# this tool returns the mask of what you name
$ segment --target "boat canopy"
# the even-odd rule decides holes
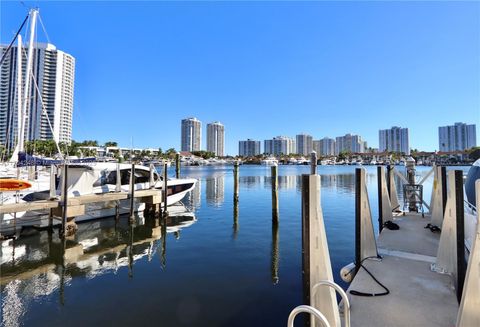
[[[46,159],[30,155],[24,152],[18,152],[18,158],[17,167],[36,166],[47,166],[64,164],[65,160]],[[95,162],[97,158],[85,158],[81,159],[72,159],[65,161],[69,164],[80,163],[86,163]]]

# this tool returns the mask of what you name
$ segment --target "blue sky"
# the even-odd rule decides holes
[[[180,119],[194,115],[203,122],[202,147],[205,147],[206,123],[219,120],[226,126],[226,153],[237,154],[239,140],[250,138],[262,140],[278,135],[294,136],[304,131],[316,138],[339,136],[349,132],[361,135],[371,146],[378,147],[378,131],[395,125],[410,128],[410,147],[426,150],[438,150],[438,127],[459,121],[480,124],[480,2],[171,2],[38,2],[1,1],[1,42],[9,42],[28,11],[27,6],[38,6],[51,43],[76,57],[76,70],[73,136],[75,140],[96,139],[102,142],[113,140],[129,147],[132,136],[136,147],[180,148]],[[47,40],[40,28],[39,41]]]

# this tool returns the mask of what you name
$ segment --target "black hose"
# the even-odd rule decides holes
[[[374,276],[363,264],[363,262],[367,259],[371,258],[375,258],[377,257],[367,257],[362,260],[359,265],[361,267],[370,275],[375,282],[385,290],[385,292],[377,293],[367,293],[354,290],[350,290],[349,293],[353,295],[360,296],[369,297],[384,296],[389,294],[390,293],[389,289],[380,282]],[[377,259],[382,257],[378,256]]]

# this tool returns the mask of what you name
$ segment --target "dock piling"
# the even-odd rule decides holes
[[[443,214],[445,214],[445,212],[447,204],[447,175],[446,168],[447,167],[443,166],[439,169],[441,169],[440,174],[441,172],[441,184],[442,200]]]
[[[464,289],[462,296],[458,313],[456,326],[459,327],[480,326],[480,306],[480,297],[477,293],[480,288],[480,223],[477,223],[475,235],[473,240],[467,269],[465,279]],[[480,180],[477,180],[475,184],[476,196],[476,207],[480,209]],[[477,221],[480,221],[480,210],[477,210]]]
[[[234,166],[234,203],[239,201],[239,165],[238,161],[235,161]]]
[[[155,169],[154,165],[151,163],[149,166],[150,171],[149,180],[149,188],[151,189],[155,187]]]
[[[356,272],[360,267],[360,265],[363,260],[370,257],[378,257],[377,247],[373,228],[371,210],[368,195],[366,184],[365,172],[365,168],[357,168],[355,174],[356,183],[355,184],[355,260]]]
[[[444,207],[445,214],[443,220],[437,254],[436,262],[432,269],[438,272],[452,274],[456,280],[457,272],[457,253],[456,249],[457,245],[456,218],[456,201],[455,178],[455,171],[449,171],[447,175],[448,181],[448,195],[445,208]],[[463,209],[463,202],[462,204],[461,203]]]
[[[383,170],[383,166],[377,166],[377,177],[378,197],[378,224],[379,232],[380,234],[383,228],[383,205],[382,207],[383,201],[383,195],[382,190],[383,192],[382,178]]]
[[[176,153],[175,160],[175,170],[177,180],[179,177],[180,179],[180,153]]]
[[[63,169],[63,177],[62,198],[63,207],[62,214],[62,227],[60,233],[61,238],[65,238],[66,234],[67,224],[67,219],[68,197],[68,165],[64,162]]]
[[[316,151],[312,151],[311,153],[311,157],[310,161],[311,165],[311,175],[317,174],[317,161],[318,163],[317,155]]]
[[[321,181],[319,175],[314,174],[312,175],[302,175],[302,261],[304,296],[304,304],[310,305],[324,314],[331,326],[340,326],[340,318],[335,291],[331,288],[321,288],[314,294],[311,289],[320,282],[327,280],[333,282],[333,276],[324,222],[320,199]],[[315,326],[315,319],[312,317],[310,321],[310,326]]]
[[[163,199],[164,205],[163,212],[163,216],[166,217],[168,216],[168,208],[167,210],[168,202],[168,167],[167,163],[164,163],[163,172]]]
[[[460,170],[455,170],[455,192],[456,214],[456,250],[457,277],[456,286],[457,298],[460,304],[461,300],[466,272],[465,252],[465,248],[464,217],[464,197],[463,176],[463,172]]]
[[[135,218],[134,211],[134,206],[135,178],[135,165],[136,164],[132,163],[130,175],[130,216],[129,216],[131,221],[132,220]]]
[[[278,199],[278,166],[275,165],[271,167],[271,171],[272,191],[272,222],[274,223],[278,223],[278,204],[279,204]]]
[[[445,182],[442,177],[441,167],[435,167],[434,175],[434,179],[433,183],[431,200],[430,204],[431,224],[440,228],[442,227],[444,216],[444,205],[442,191],[443,193],[443,184],[447,182]]]

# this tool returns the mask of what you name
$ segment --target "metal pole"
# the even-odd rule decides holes
[[[168,204],[168,180],[168,174],[167,170],[168,168],[167,163],[164,164],[163,173],[163,197],[164,207],[163,214],[164,216],[168,216],[168,212],[167,208]]]
[[[309,209],[310,205],[309,200],[310,195],[309,174],[302,174],[302,183],[301,187],[302,191],[302,255],[302,270],[303,292],[303,303],[306,305],[310,305],[310,238],[310,224]],[[311,319],[306,319],[306,324],[309,325]]]
[[[132,163],[130,175],[130,220],[132,220],[135,218],[134,211],[134,206],[135,180],[135,164]]]
[[[68,165],[64,163],[63,176],[63,201],[62,222],[61,237],[64,238],[66,234],[67,218],[68,197]]]
[[[361,261],[361,204],[362,200],[361,197],[362,181],[362,177],[361,179],[362,173],[361,168],[357,168],[355,172],[355,181],[356,179],[355,186],[355,269],[357,273],[359,269]]]
[[[317,174],[317,155],[316,151],[312,151],[311,154],[311,175]]]
[[[455,170],[455,192],[456,214],[456,225],[457,269],[457,285],[456,289],[458,302],[460,303],[462,295],[463,289],[466,273],[465,250],[464,217],[464,197],[463,176],[463,172],[460,170]]]
[[[21,126],[19,126],[21,134],[18,141],[19,143],[19,151],[24,151],[24,140],[25,138],[24,133],[24,129],[26,118],[26,114],[29,103],[30,93],[31,73],[33,62],[34,40],[36,24],[37,17],[38,13],[38,9],[30,9],[30,22],[29,41],[27,58],[25,79],[24,98],[22,105],[23,106],[21,115],[22,121]],[[37,118],[35,117],[30,117],[31,121]],[[30,138],[27,133],[27,139],[31,139]],[[36,137],[32,137],[33,140]]]
[[[175,167],[176,177],[177,179],[180,178],[180,155],[178,152],[176,155],[175,162],[176,160]]]
[[[377,176],[378,196],[378,215],[379,233],[382,231],[383,227],[383,211],[382,192],[382,168],[381,166],[377,166]]]
[[[447,177],[446,168],[447,167],[443,166],[441,168],[441,182],[442,198],[443,214],[445,214],[447,199]]]

